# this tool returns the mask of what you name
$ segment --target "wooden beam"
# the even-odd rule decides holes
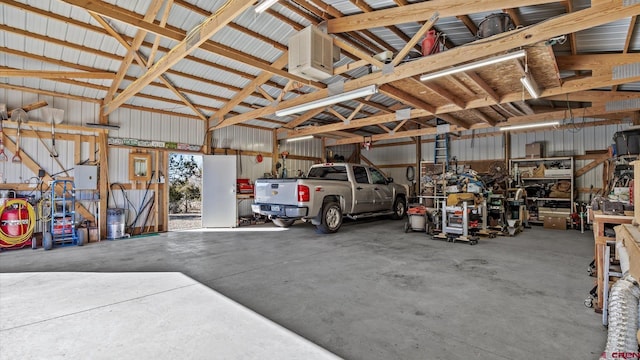
[[[520,17],[516,11],[518,11],[514,8],[506,8],[508,9],[504,9],[503,11],[508,14],[514,23],[514,24],[516,27],[520,27],[524,26],[523,22],[521,21]]]
[[[38,109],[44,107],[46,107],[48,104],[45,100],[41,100],[21,107],[20,108],[27,112]],[[9,110],[8,113],[9,118],[12,114],[13,110]]]
[[[263,72],[252,80],[245,88],[240,91],[219,110],[210,116],[208,120],[208,126],[210,127],[219,125],[225,121],[224,117],[236,106],[244,100],[248,96],[253,93],[255,88],[263,84],[272,77],[273,74],[268,72]],[[288,63],[288,53],[285,53],[270,65],[274,67],[281,68]]]
[[[231,1],[207,18],[183,40],[164,56],[143,75],[121,92],[116,98],[111,101],[106,103],[104,107],[104,114],[108,115],[151,82],[189,54],[194,51],[209,38],[244,11],[252,5],[252,2],[239,2]]]
[[[147,60],[147,68],[153,65],[158,48],[161,37],[156,35]],[[159,26],[164,27],[167,23],[171,8],[173,4],[173,0],[166,0],[165,5],[161,18]]]
[[[127,52],[120,64],[116,77],[112,83],[104,98],[105,103],[108,104],[112,101],[134,58],[147,33],[146,30],[138,29],[131,45],[129,46],[125,46]],[[152,0],[143,19],[146,22],[153,22],[162,5],[162,0]],[[100,17],[94,13],[90,14],[95,18]]]
[[[418,109],[422,109],[428,111],[430,115],[436,110],[434,106],[425,102],[424,101],[397,88],[389,84],[384,84],[379,87],[379,91],[384,94],[394,99]]]
[[[93,14],[91,14],[93,18],[99,22],[127,51],[127,56],[131,56],[141,67],[145,69],[149,67],[149,63],[140,56],[133,46],[131,46],[105,21],[100,16]],[[176,88],[167,78],[165,74],[158,76],[163,84],[177,96],[179,100],[190,108],[200,119],[205,120],[206,119],[199,109]],[[110,91],[115,91],[112,85],[107,92],[104,100],[112,98],[108,96]],[[137,37],[134,41],[134,45],[135,45]],[[104,109],[104,105],[100,108]]]
[[[434,12],[424,24],[416,33],[406,45],[401,49],[392,62],[393,66],[397,66],[414,47],[420,40],[433,26],[437,22],[439,18],[438,12]]]
[[[105,2],[91,2],[87,4],[86,0],[62,0],[68,3],[81,7],[103,16],[108,17],[147,31],[148,32],[181,42],[185,39],[186,32],[180,29],[168,26],[162,27],[154,23],[150,23],[142,21],[142,16],[136,13]],[[272,67],[270,63],[257,57],[246,54],[227,46],[209,40],[200,45],[201,49],[227,58],[261,70],[270,72],[274,74],[285,78],[292,79],[311,86],[321,86],[321,83],[308,80],[301,77],[290,74],[286,71]]]
[[[556,62],[560,70],[598,71],[604,64],[609,67],[613,65],[619,65],[631,63],[640,62],[640,53],[621,53],[616,54],[598,54],[578,55],[556,56]]]
[[[389,26],[399,24],[424,21],[424,19],[428,19],[432,14],[438,12],[441,18],[448,17],[452,17],[474,13],[488,12],[505,8],[536,5],[558,2],[550,0],[480,0],[471,2],[464,0],[431,0],[431,1],[390,8],[367,13],[353,15],[329,20],[327,24],[329,33],[337,33],[362,30],[374,27]]]
[[[581,168],[577,170],[576,169],[575,176],[576,178],[581,176],[600,165],[601,164],[609,159],[608,155],[604,156],[603,156],[599,159],[594,160],[589,163]]]
[[[451,49],[446,52],[432,55],[395,67],[393,74],[373,73],[345,83],[345,92],[366,86],[376,84],[380,85],[388,82],[437,70],[501,53],[512,49],[545,41],[550,37],[566,34],[567,32],[578,31],[631,16],[640,12],[640,4],[624,6],[621,0],[612,0],[612,4],[598,6],[550,19],[543,23],[530,26],[516,32],[506,33],[497,41],[486,39],[478,43],[486,43],[485,46],[461,47]],[[259,109],[243,114],[239,117],[226,120],[227,126],[247,120],[257,116],[262,116],[273,113],[279,108],[284,108],[319,99],[328,96],[328,90],[322,89],[310,94],[280,103],[277,107]],[[561,88],[545,89],[541,95],[546,96],[586,89],[572,88],[565,82]],[[609,78],[601,77],[596,80],[606,84],[620,82],[620,80],[612,80],[609,74]],[[467,108],[476,107],[475,104],[482,103],[486,106],[486,101],[481,99],[468,102]],[[523,94],[519,93],[510,95],[514,98],[506,100],[510,101],[521,100]],[[417,5],[439,3],[441,0],[434,0]],[[455,111],[455,109],[443,107],[439,111]],[[593,88],[593,82],[588,87]],[[632,77],[626,81],[633,81]],[[577,83],[571,83],[573,87]],[[508,2],[513,5],[513,1]],[[494,1],[498,3],[503,1]],[[406,7],[401,10],[405,11]]]
[[[84,72],[62,71],[29,70],[14,70],[7,69],[3,70],[0,70],[0,77],[11,77],[34,78],[59,79],[60,78],[75,78],[98,79],[113,79],[116,74],[109,72]]]
[[[469,71],[464,73],[466,76],[479,86],[482,91],[492,100],[496,103],[500,103],[500,97],[493,88],[488,85],[485,80],[480,77],[475,71]]]
[[[467,15],[458,15],[460,16],[456,16],[456,18],[463,22],[463,23],[471,33],[474,36],[476,36],[478,32],[478,28],[471,18]]]
[[[38,174],[38,171],[43,168],[31,157],[21,149],[21,153],[22,163],[34,174]],[[76,203],[76,211],[86,219],[90,221],[95,221],[95,218],[92,213],[85,208],[82,204]],[[3,137],[3,142],[7,149],[13,153],[17,152],[17,146],[15,142],[7,136],[5,134]],[[46,183],[48,183],[54,179],[45,171],[45,176],[41,179]],[[56,193],[61,194],[62,192],[61,188],[56,188]]]

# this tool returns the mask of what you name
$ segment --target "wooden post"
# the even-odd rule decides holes
[[[272,174],[276,175],[277,178],[277,173],[276,164],[278,160],[278,153],[279,149],[278,142],[277,130],[274,129],[272,132]]]
[[[108,175],[109,170],[108,159],[108,148],[107,139],[108,133],[105,131],[101,131],[98,136],[99,158],[99,213],[99,239],[105,239],[106,237],[107,222],[108,190],[109,186]]]
[[[421,175],[420,177],[421,172],[422,150],[422,140],[421,136],[416,136],[416,162],[414,174],[415,185],[414,192],[414,196],[420,195],[421,185]]]

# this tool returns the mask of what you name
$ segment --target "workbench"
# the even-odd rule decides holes
[[[604,301],[604,280],[609,281],[609,279],[605,279],[605,261],[609,261],[606,257],[606,249],[608,245],[614,245],[616,240],[614,237],[609,237],[604,234],[606,224],[620,225],[623,224],[631,224],[633,220],[633,213],[625,213],[625,215],[608,215],[604,214],[600,211],[593,211],[593,218],[594,249],[595,269],[597,277],[596,283],[597,291],[597,300],[594,306],[595,311],[599,313],[602,312]]]

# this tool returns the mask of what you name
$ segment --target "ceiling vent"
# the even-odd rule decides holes
[[[327,79],[333,76],[334,49],[332,37],[314,26],[309,26],[289,38],[289,73],[300,76],[306,79],[318,81]]]

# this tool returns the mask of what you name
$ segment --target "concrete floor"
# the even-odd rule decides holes
[[[536,226],[515,237],[482,238],[476,246],[432,240],[420,232],[403,233],[403,221],[379,220],[345,223],[338,234],[319,235],[310,224],[297,224],[285,231],[274,231],[271,225],[240,228],[238,232],[178,232],[125,240],[107,241],[82,247],[57,248],[46,253],[43,249],[8,252],[0,254],[0,272],[65,271],[110,272],[181,272],[338,355],[348,359],[511,359],[520,358],[545,359],[597,359],[604,348],[606,333],[597,314],[582,305],[593,283],[586,270],[593,254],[593,238],[590,232],[547,230]]]

